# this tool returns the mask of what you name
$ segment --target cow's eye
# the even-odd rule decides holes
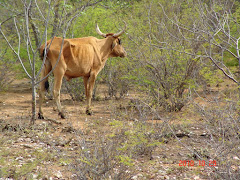
[[[119,39],[119,45],[121,45],[121,39]]]

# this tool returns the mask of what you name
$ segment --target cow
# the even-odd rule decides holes
[[[91,37],[76,38],[70,39],[63,39],[60,37],[55,37],[49,40],[44,44],[40,48],[40,54],[43,61],[45,55],[46,56],[44,65],[41,72],[41,79],[45,79],[40,82],[39,95],[39,108],[38,119],[44,119],[42,108],[43,100],[44,102],[45,92],[49,88],[48,78],[45,78],[52,69],[53,71],[54,79],[53,96],[56,102],[58,111],[61,118],[65,119],[65,115],[62,109],[60,101],[60,91],[63,77],[65,77],[69,82],[72,78],[83,77],[87,105],[86,110],[86,114],[92,115],[91,104],[92,93],[96,78],[99,72],[103,69],[106,62],[108,58],[113,57],[121,57],[123,58],[127,56],[127,54],[122,45],[120,37],[126,30],[126,23],[124,29],[117,33],[111,33],[105,34],[101,32],[97,24],[96,25],[96,32],[105,39],[99,39],[95,37],[89,36]]]

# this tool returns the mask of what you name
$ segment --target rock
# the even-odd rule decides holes
[[[14,160],[19,161],[23,161],[24,159],[24,158],[20,156],[21,157],[18,157]]]
[[[60,179],[61,178],[63,177],[61,172],[60,171],[56,171],[54,174],[55,177]]]
[[[167,173],[167,172],[163,170],[159,170],[158,173],[158,174],[162,175],[166,175]]]
[[[238,160],[240,160],[237,156],[234,156],[233,159]]]
[[[144,176],[140,173],[136,175],[131,178],[133,180],[137,180],[141,177],[142,177]]]

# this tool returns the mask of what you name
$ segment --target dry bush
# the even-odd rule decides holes
[[[123,152],[118,149],[120,144],[119,145],[119,140],[105,137],[101,134],[102,135],[98,134],[97,136],[93,138],[95,140],[89,140],[85,137],[79,137],[78,145],[81,147],[79,154],[71,164],[70,166],[72,170],[76,176],[75,178],[84,180],[91,179],[109,179],[107,178],[116,179],[127,179],[131,177],[127,170],[129,165],[131,167],[131,159],[126,156],[125,162],[121,161],[121,157],[124,157]]]
[[[238,102],[232,99],[226,99],[220,98],[215,97],[213,101],[209,102],[208,107],[201,106],[197,103],[196,106],[198,111],[202,116],[206,134],[205,134],[208,138],[205,142],[206,147],[210,147],[207,149],[213,149],[214,152],[209,153],[210,158],[217,162],[217,167],[211,173],[211,177],[214,177],[224,179],[239,179],[240,177],[239,159],[240,159],[239,151],[240,145],[240,125],[239,110],[239,106]]]
[[[100,74],[100,78],[103,83],[107,85],[108,91],[107,89],[107,94],[105,95],[107,99],[110,98],[114,98],[118,99],[124,97],[128,92],[131,86],[131,81],[129,81],[128,76],[130,74],[128,74],[131,68],[132,63],[130,62],[128,58],[121,59],[115,58],[117,59],[110,59],[106,64],[103,70]]]
[[[76,156],[70,166],[77,179],[130,179],[134,170],[134,160],[140,157],[147,157],[150,161],[152,158],[152,154],[156,147],[160,144],[158,140],[154,139],[155,133],[151,127],[141,122],[136,122],[131,126],[124,122],[124,121],[112,119],[109,123],[108,132],[99,132],[103,130],[100,128],[96,133],[89,136],[85,134],[77,135],[77,143],[80,148]],[[97,124],[97,125],[99,129],[99,124]]]
[[[62,92],[67,93],[70,95],[73,100],[82,101],[84,100],[85,96],[85,92],[83,80],[82,78],[75,78],[77,79],[72,79],[72,80],[67,82],[64,78],[63,83],[63,85]]]
[[[3,61],[1,62],[0,63],[0,91],[6,90],[8,87],[12,82],[14,78],[13,73],[11,68],[12,66],[13,65],[7,62]]]

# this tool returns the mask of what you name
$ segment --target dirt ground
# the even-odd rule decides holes
[[[14,81],[10,88],[5,92],[0,93],[0,101],[1,105],[0,108],[1,114],[1,118],[9,122],[17,117],[22,117],[19,119],[29,119],[31,116],[31,88],[30,83],[27,79],[18,80]],[[94,116],[89,116],[85,115],[85,102],[79,102],[73,101],[69,95],[63,94],[61,96],[61,102],[65,111],[67,112],[67,119],[60,119],[57,112],[55,108],[56,108],[54,100],[46,98],[46,102],[43,106],[44,115],[49,119],[60,120],[62,124],[71,124],[75,127],[80,128],[78,127],[84,128],[84,122],[90,118],[89,120],[100,117],[107,117],[109,114],[108,107],[103,103],[97,101],[93,103],[93,108],[97,110],[94,112]],[[41,120],[37,120],[36,124],[41,123]],[[38,100],[38,94],[37,97]]]
[[[53,100],[47,100],[43,108],[45,117],[49,120],[37,120],[35,127],[28,128],[31,115],[31,91],[30,84],[27,79],[15,80],[8,91],[0,93],[0,158],[0,179],[10,178],[11,179],[78,179],[76,174],[71,169],[67,160],[63,158],[66,154],[73,155],[75,149],[70,144],[74,144],[74,139],[80,138],[74,134],[74,130],[83,131],[85,135],[88,135],[94,138],[93,134],[107,134],[110,129],[109,125],[116,117],[116,109],[129,103],[130,100],[135,97],[134,93],[130,93],[124,100],[104,100],[104,97],[99,101],[93,101],[93,105],[92,109],[95,113],[91,116],[85,115],[85,102],[79,102],[73,101],[69,95],[61,94],[61,101],[67,113],[67,119],[61,119],[54,108],[55,104]],[[201,149],[204,144],[200,144],[207,138],[206,133],[201,124],[201,118],[197,116],[186,108],[182,112],[174,113],[164,113],[161,120],[152,119],[146,122],[151,126],[155,126],[155,124],[162,123],[168,119],[172,119],[167,123],[180,124],[176,134],[178,138],[166,138],[167,140],[154,148],[151,155],[141,155],[133,159],[133,165],[124,171],[129,175],[126,179],[209,179],[208,175],[214,171],[217,166],[211,166],[211,162],[206,162],[204,166],[199,165],[200,161],[194,158],[194,152],[190,151],[195,147]],[[134,120],[126,119],[123,123],[127,126],[133,124]],[[110,176],[104,179],[115,179]]]

